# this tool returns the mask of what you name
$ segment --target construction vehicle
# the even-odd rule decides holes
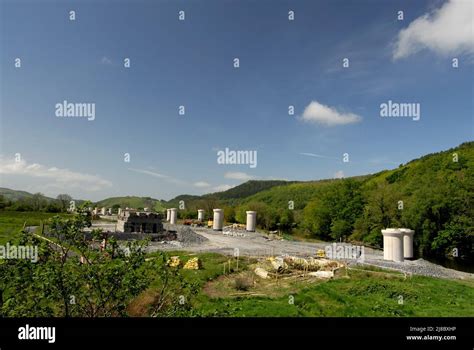
[[[318,249],[316,253],[316,257],[321,258],[325,258],[325,254],[326,255],[324,250],[320,249]]]

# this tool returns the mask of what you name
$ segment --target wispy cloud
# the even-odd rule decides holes
[[[317,154],[305,152],[302,152],[298,154],[311,157],[319,158],[330,159],[334,159],[338,160],[338,158],[328,156]]]
[[[206,188],[211,186],[212,185],[208,183],[203,181],[198,181],[193,184],[194,187],[201,188]]]
[[[338,111],[334,108],[320,103],[316,101],[312,101],[305,109],[303,113],[299,118],[301,121],[313,124],[317,124],[329,127],[356,123],[361,121],[362,117],[353,113],[342,112]]]
[[[228,172],[224,174],[224,178],[229,179],[239,180],[243,181],[247,181],[252,179],[256,179],[257,177],[250,175],[244,172]]]
[[[213,191],[214,192],[222,192],[230,189],[236,186],[233,185],[223,184],[221,185],[216,186],[212,189]]]
[[[339,179],[341,179],[345,177],[344,172],[341,170],[337,171],[334,175],[334,178]]]
[[[434,11],[423,15],[417,18],[406,28],[399,32],[393,54],[393,59],[400,59],[414,54],[424,49],[428,49],[440,55],[449,55],[467,53],[474,54],[474,39],[473,34],[474,12],[472,5],[472,1],[458,0],[450,0]]]
[[[106,65],[110,65],[112,64],[112,60],[105,56],[104,55],[101,59],[100,63]]]
[[[161,179],[162,179],[167,182],[182,186],[192,186],[198,188],[208,188],[212,186],[212,185],[207,182],[203,181],[198,181],[193,183],[186,181],[167,175],[158,172],[145,169],[129,168],[127,169],[129,170],[138,173]]]
[[[96,191],[113,186],[111,182],[100,177],[101,176],[83,173],[55,167],[50,167],[36,163],[29,163],[25,160],[15,161],[15,159],[8,159],[0,158],[0,174],[4,175],[25,176],[35,178],[51,180],[52,182],[44,185],[49,188],[58,188],[65,189],[78,188],[84,191]]]
[[[181,185],[186,185],[187,183],[186,182],[170,176],[162,174],[157,172],[144,169],[128,168],[128,170],[138,173],[139,173],[143,174],[162,179],[170,183]]]
[[[143,174],[149,175],[154,177],[166,179],[170,177],[169,176],[158,173],[153,171],[142,169],[128,168],[128,170]]]

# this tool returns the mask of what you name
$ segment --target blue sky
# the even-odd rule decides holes
[[[183,193],[200,194],[225,189],[251,179],[309,180],[366,174],[394,167],[425,154],[450,148],[473,139],[473,88],[474,46],[472,29],[473,9],[470,1],[240,1],[0,1],[1,112],[0,125],[0,186],[54,196],[66,192],[77,198],[97,200],[109,196],[136,195],[167,199]],[[57,118],[54,105],[65,101],[76,103],[95,103],[96,114],[93,122],[83,118]],[[390,100],[402,103],[420,103],[421,119],[380,117],[380,105]],[[217,151],[225,148],[257,151],[258,166],[217,164]],[[185,10],[185,21],[178,21],[179,10]],[[240,68],[233,68],[233,58],[240,58]],[[452,58],[459,58],[459,68],[452,68]],[[294,10],[295,20],[288,21],[288,10]],[[71,9],[77,13],[75,21],[68,20]],[[397,20],[397,11],[404,11],[404,21]],[[185,105],[185,115],[178,115],[179,105]],[[295,115],[288,115],[288,105],[294,105]],[[123,66],[124,58],[130,58],[130,69]],[[343,58],[349,58],[349,68],[343,68]],[[349,162],[342,162],[343,153],[349,153]],[[15,58],[21,58],[21,68],[15,67]],[[124,162],[124,153],[130,153],[130,163]]]

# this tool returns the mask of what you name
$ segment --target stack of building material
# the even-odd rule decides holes
[[[293,256],[285,256],[283,260],[290,268],[309,271],[327,270],[328,271],[334,270],[340,267],[340,263],[336,261],[327,259],[316,259],[312,257],[307,259]]]
[[[271,257],[269,260],[272,266],[278,273],[283,273],[286,269],[287,271],[288,267],[287,263],[285,263],[282,257],[275,257],[277,258]]]
[[[170,267],[177,267],[181,266],[181,261],[179,257],[180,256],[173,256],[167,261],[167,265]]]
[[[269,276],[268,271],[260,267],[257,267],[254,271],[256,275],[263,279],[265,279],[269,278]]]
[[[333,278],[334,276],[334,271],[318,271],[314,272],[309,272],[308,275],[311,276],[319,278],[325,278],[323,279]]]
[[[195,270],[199,270],[202,266],[201,267],[201,262],[198,257],[194,257],[196,258],[191,258],[191,259],[187,261],[183,268],[184,269]]]
[[[291,268],[297,269],[300,270],[312,271],[316,271],[320,269],[320,266],[318,260],[311,258],[307,259],[293,256],[285,256],[284,258],[284,262]]]

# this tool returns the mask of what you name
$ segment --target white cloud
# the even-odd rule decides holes
[[[54,181],[44,186],[54,188],[62,188],[66,189],[79,188],[85,191],[96,191],[113,186],[111,182],[100,177],[99,176],[76,172],[66,169],[62,169],[55,167],[49,167],[36,163],[28,164],[25,160],[15,161],[15,159],[6,159],[0,158],[0,174],[4,175],[25,176],[36,178],[45,179]]]
[[[219,185],[213,188],[213,192],[222,192],[230,189],[236,186],[231,185],[223,184],[222,184],[223,185]]]
[[[111,65],[112,63],[111,59],[107,58],[109,57],[103,56],[101,60],[101,63],[107,65]]]
[[[198,181],[193,184],[195,187],[202,188],[210,187],[211,185],[209,183],[202,181]]]
[[[228,172],[224,174],[224,178],[229,179],[231,179],[245,181],[257,178],[253,176],[243,172]]]
[[[344,125],[349,124],[356,123],[362,120],[361,116],[351,113],[343,113],[338,111],[334,108],[329,106],[324,105],[316,101],[312,101],[305,109],[302,116],[299,119],[305,122],[325,125],[326,126],[331,126]]]
[[[429,49],[440,55],[449,55],[467,53],[474,54],[474,39],[473,34],[474,10],[472,0],[450,0],[443,4],[443,6],[431,13],[424,14],[410,23],[408,27],[399,32],[396,44],[393,53],[393,58],[398,59],[406,57],[415,53],[423,49]]]
[[[334,175],[334,178],[339,179],[341,179],[345,177],[344,172],[341,170],[337,171]]]

